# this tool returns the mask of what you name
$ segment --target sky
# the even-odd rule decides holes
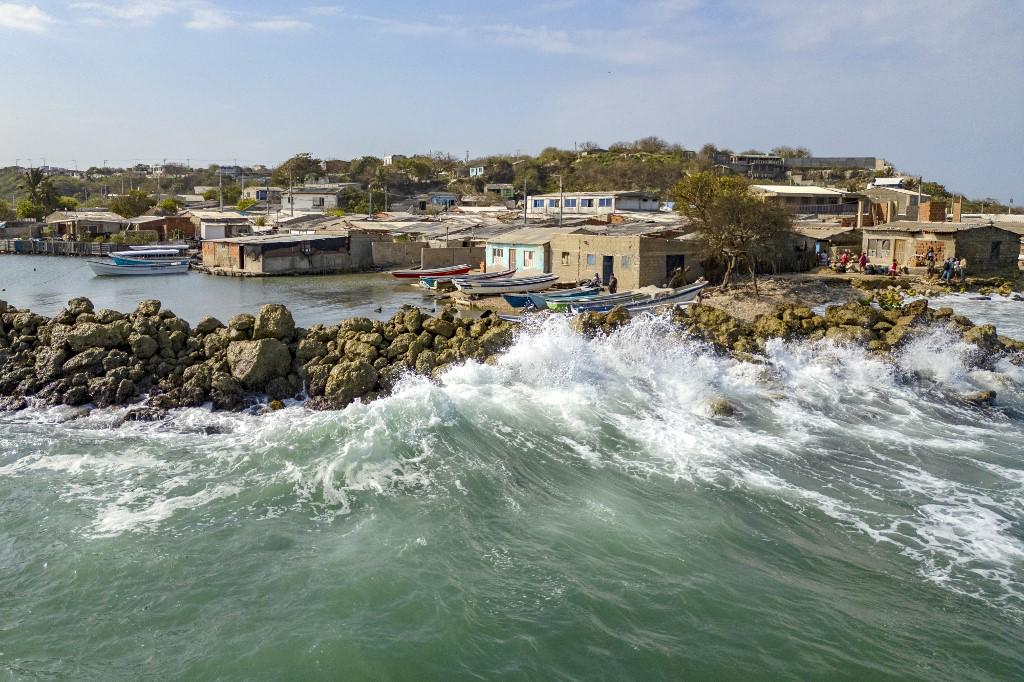
[[[334,5],[273,0],[0,0],[0,165],[45,163],[70,167],[175,161],[276,165],[298,151],[324,158],[444,151],[460,156],[528,152],[592,140],[604,146],[653,134],[695,150],[709,142],[738,151],[786,145],[808,147],[818,156],[881,156],[906,173],[941,182],[954,191],[1024,204],[1024,0],[818,0],[594,0],[523,0],[516,2],[382,0]]]

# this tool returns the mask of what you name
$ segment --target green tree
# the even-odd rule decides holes
[[[156,200],[151,196],[145,192],[140,190],[132,190],[127,193],[117,197],[110,202],[110,210],[117,214],[127,218],[136,217],[144,213],[156,204]]]
[[[241,199],[242,189],[240,185],[236,184],[231,184],[223,187],[224,203],[226,205],[236,204]]]
[[[0,221],[7,221],[16,219],[17,215],[16,211],[6,200],[0,199]]]
[[[950,198],[952,196],[945,186],[936,182],[921,182],[921,189],[922,193],[927,194],[936,199]]]
[[[799,147],[779,146],[771,149],[771,155],[780,156],[786,158],[808,158],[812,156],[811,151],[805,147]]]
[[[204,192],[202,196],[204,200],[209,201],[218,201],[220,196],[219,190],[215,189],[209,189]]]
[[[324,172],[321,160],[308,153],[300,153],[290,158],[279,166],[272,175],[272,184],[281,187],[288,187],[291,182],[298,184],[304,183],[309,176],[320,177]]]
[[[23,199],[18,202],[16,210],[17,218],[27,220],[27,219],[42,220],[48,213],[45,207],[36,203],[29,199]]]
[[[28,199],[32,204],[43,207],[46,212],[54,211],[58,206],[59,197],[51,179],[45,175],[41,169],[32,168],[24,176],[21,183],[21,188],[28,193]]]
[[[255,199],[247,198],[239,199],[236,205],[236,209],[239,211],[245,211],[258,203]]]
[[[169,197],[161,201],[157,206],[164,212],[175,214],[180,210],[181,205],[179,201],[173,198]]]
[[[707,172],[687,176],[677,184],[673,192],[678,211],[695,222],[699,236],[705,241],[711,255],[721,260],[725,266],[723,289],[729,286],[733,273],[741,262],[745,262],[752,277],[755,293],[759,295],[756,276],[756,264],[775,253],[790,228],[789,216],[779,206],[764,201],[750,194],[743,179],[733,176],[719,177]]]
[[[76,210],[79,206],[79,202],[77,198],[70,196],[60,196],[57,201],[57,209],[61,210],[72,211]]]

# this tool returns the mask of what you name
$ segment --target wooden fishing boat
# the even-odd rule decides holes
[[[696,300],[700,293],[707,285],[706,281],[701,280],[690,285],[676,289],[667,294],[628,302],[602,302],[582,303],[578,305],[570,304],[570,310],[574,313],[587,311],[592,312],[605,312],[621,304],[625,309],[631,313],[653,310],[664,306],[681,305],[687,305]]]
[[[181,250],[170,248],[166,249],[162,248],[151,248],[114,252],[109,254],[112,261],[117,264],[122,265],[133,265],[150,263],[155,262],[173,262],[185,259]]]
[[[106,262],[90,260],[86,262],[97,276],[128,276],[180,274],[187,273],[189,269],[189,261],[184,260],[165,262],[147,262],[139,264],[118,264],[112,261]]]
[[[628,303],[649,298],[649,295],[630,291],[613,294],[604,294],[593,296],[584,296],[563,298],[553,297],[545,297],[545,305],[547,309],[559,312],[565,312],[570,310],[571,306],[577,306],[583,309],[587,309],[591,306],[598,307],[607,305],[608,309],[616,305]]]
[[[539,291],[549,288],[559,278],[554,273],[534,276],[506,278],[480,281],[468,281],[458,278],[452,279],[455,286],[464,293],[470,295],[499,295],[509,293],[517,293]]]
[[[543,302],[547,295],[569,298],[593,295],[599,291],[598,287],[586,286],[572,289],[552,290],[550,294],[540,293],[512,294],[504,294],[503,298],[509,305],[515,308],[522,308],[530,306],[540,309],[546,308]]]
[[[471,266],[467,264],[461,264],[441,268],[425,269],[419,268],[404,270],[392,271],[390,274],[394,277],[401,279],[417,279],[427,277],[438,277],[464,275],[470,272]]]
[[[469,281],[479,281],[510,277],[516,272],[516,268],[514,267],[508,270],[460,275],[451,275],[432,277],[422,277],[418,280],[420,285],[428,288],[435,289],[440,282],[450,282],[456,278]]]

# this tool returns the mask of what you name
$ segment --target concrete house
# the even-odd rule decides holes
[[[326,211],[339,208],[341,189],[333,187],[299,187],[281,191],[281,205],[284,210]]]
[[[245,187],[242,193],[242,198],[262,202],[268,202],[275,205],[281,203],[282,194],[285,190],[279,187],[271,187],[255,185],[250,185]]]
[[[519,229],[490,238],[485,245],[485,271],[499,271],[517,267],[517,275],[527,275],[553,272],[551,241],[556,235],[579,231],[581,228],[563,228],[538,227]]]
[[[609,192],[568,192],[537,195],[532,195],[527,198],[527,211],[529,215],[537,216],[580,215],[605,215],[614,213],[636,211],[659,211],[660,205],[658,197],[652,193],[633,191],[611,191]]]
[[[247,235],[251,233],[251,224],[245,215],[237,211],[223,211],[212,209],[210,210],[187,210],[182,214],[191,220],[200,239],[203,240],[220,239]]]
[[[175,215],[170,216],[150,215],[143,215],[128,220],[128,231],[155,231],[159,241],[170,241],[180,239],[194,239],[196,232],[195,224],[188,217]]]
[[[245,276],[263,276],[352,272],[363,270],[372,266],[372,240],[365,235],[331,234],[301,234],[249,236],[204,241],[202,247],[202,265],[215,273]]]
[[[829,188],[814,186],[784,185],[751,185],[749,189],[752,194],[760,197],[765,201],[775,203],[791,213],[800,214],[856,214],[858,210],[858,202],[857,195]]]
[[[881,187],[876,186],[866,189],[863,194],[877,204],[893,203],[895,207],[894,215],[914,220],[918,219],[918,203],[928,201],[932,198],[927,194],[920,194],[916,191],[893,186]]]
[[[940,263],[947,257],[967,257],[969,274],[998,273],[1017,269],[1020,252],[1020,237],[1012,231],[986,224],[903,221],[897,221],[876,226],[864,228],[862,247],[872,264],[887,267],[896,259],[900,267],[926,267],[926,256],[929,249],[934,251],[936,261]]]
[[[115,213],[107,211],[57,211],[46,217],[45,222],[55,237],[78,240],[94,239],[99,236],[108,236],[121,232],[127,224],[126,219]]]
[[[606,285],[614,272],[621,291],[666,284],[676,268],[688,268],[687,277],[691,282],[703,273],[699,262],[704,245],[690,235],[681,236],[670,232],[638,234],[615,234],[573,233],[554,236],[550,243],[553,262],[552,272],[558,275],[562,282],[575,282],[592,278],[596,272]]]

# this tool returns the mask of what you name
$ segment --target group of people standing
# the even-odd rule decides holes
[[[952,282],[953,278],[957,278],[961,283],[965,282],[967,270],[967,258],[962,256],[960,257],[949,257],[945,259],[942,265],[940,279],[948,285]],[[933,275],[937,272],[936,255],[933,248],[929,248],[926,257],[926,261],[928,265],[928,272],[929,276]]]
[[[608,293],[613,294],[617,293],[618,283],[614,273],[612,273],[607,284]],[[598,273],[595,273],[593,278],[586,283],[589,285],[600,289],[602,285],[602,280]]]

